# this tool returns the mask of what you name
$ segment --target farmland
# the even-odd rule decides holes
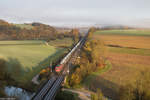
[[[48,45],[44,42],[46,41],[34,40],[16,41],[0,41],[0,57],[1,59],[5,59],[7,63],[7,68],[8,72],[13,74],[15,73],[14,69],[15,70],[14,66],[17,65],[19,65],[19,68],[22,70],[18,72],[17,71],[17,75],[14,75],[13,78],[18,81],[24,83],[31,81],[32,77],[38,73],[40,72],[40,70],[48,66],[49,66],[50,62],[54,62],[57,60],[67,52],[67,48],[57,47],[59,46],[55,45],[57,43],[58,45],[58,42],[64,44],[64,39],[60,40],[55,40],[48,43],[50,44]],[[66,47],[72,46],[70,45],[72,44],[67,44],[66,42]],[[53,45],[50,45],[51,43],[52,42]]]
[[[85,84],[85,87],[87,87],[94,91],[98,88],[100,88],[104,94],[106,96],[114,99],[115,100],[117,99],[120,86],[123,86],[129,83],[133,83],[137,78],[138,77],[140,72],[144,70],[150,70],[150,61],[149,63],[150,57],[150,31],[148,30],[101,30],[103,31],[99,31],[95,32],[94,37],[94,39],[99,38],[105,43],[106,49],[107,50],[106,55],[107,61],[108,59],[111,63],[111,69],[108,70],[102,73],[97,74],[93,74],[92,78],[90,78],[90,82],[88,79],[84,79],[86,80],[88,84]],[[90,87],[89,85],[90,83]]]
[[[150,36],[150,30],[139,30],[133,29],[130,29],[126,30],[103,30],[95,32],[95,34],[99,34],[110,35],[117,35],[130,36]]]
[[[145,48],[146,49],[150,49],[150,40],[149,39],[150,37],[144,36],[125,36],[115,35],[101,34],[97,35],[99,34],[95,35],[95,37],[100,35],[100,37],[103,41],[104,39],[105,44],[109,45],[113,45],[125,47],[137,48],[141,48],[144,49]]]

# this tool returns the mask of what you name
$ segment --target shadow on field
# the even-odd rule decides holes
[[[23,76],[24,72],[24,70],[21,64],[18,59],[10,57],[8,58],[6,59],[8,60],[4,59],[0,59],[0,74],[1,72],[3,74],[4,72],[4,76],[1,75],[0,77],[3,77],[2,81],[3,80],[5,80],[8,86],[9,85],[18,85],[17,82],[20,82],[22,78],[21,77]]]
[[[24,70],[19,60],[18,59],[9,57],[6,63],[7,67],[7,71],[12,74],[12,76],[16,78],[22,75]]]
[[[42,61],[38,63],[38,65],[33,67],[30,69],[28,69],[28,72],[25,76],[27,79],[32,80],[32,78],[36,75],[43,69],[50,66],[50,63],[56,64],[56,63],[60,61],[60,60],[64,55],[64,50],[66,49],[62,49],[55,52],[55,53],[49,56]]]
[[[135,49],[139,49],[141,48],[129,47],[125,47],[118,45],[112,45],[110,44],[105,46],[112,47],[118,48],[122,48]]]
[[[119,90],[117,90],[119,86],[116,84],[115,84],[112,82],[108,80],[107,80],[100,76],[93,75],[91,76],[90,74],[90,77],[87,77],[88,79],[86,79],[84,83],[82,84],[84,84],[86,88],[89,88],[87,89],[94,91],[95,93],[98,88],[101,89],[101,90],[104,95],[105,96],[112,99],[113,100],[117,100],[118,98],[118,92],[117,91]],[[88,82],[86,81],[88,80]]]

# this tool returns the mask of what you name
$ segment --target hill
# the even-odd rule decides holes
[[[7,22],[3,20],[0,20],[0,40],[44,40],[48,41],[50,40],[54,40],[58,38],[62,37],[70,37],[69,32],[66,33],[67,32],[61,31],[61,32],[59,31],[55,28],[49,25],[44,24],[35,22],[30,24],[12,24]],[[58,33],[62,33],[60,34],[63,35],[63,36],[59,36],[61,35]],[[65,32],[65,36],[64,35],[64,34]]]

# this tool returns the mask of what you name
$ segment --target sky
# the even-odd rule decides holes
[[[143,27],[150,27],[150,0],[0,0],[0,19],[3,19],[10,22],[17,23],[39,22],[46,23],[44,24],[57,25],[59,26],[64,25],[115,25],[125,25]]]

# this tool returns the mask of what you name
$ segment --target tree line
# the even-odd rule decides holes
[[[68,87],[75,87],[79,85],[87,76],[93,72],[94,72],[101,69],[105,67],[105,60],[103,56],[104,48],[103,43],[98,39],[93,39],[93,34],[95,31],[95,29],[93,28],[91,28],[88,33],[88,35],[85,43],[79,55],[81,56],[79,57],[81,58],[77,59],[76,63],[75,63],[71,73],[67,76],[66,85]]]
[[[23,28],[19,27],[14,24],[11,24],[5,21],[1,20],[0,21],[0,40],[39,40],[37,39],[42,40],[47,40],[45,41],[54,40],[58,38],[68,37],[72,37],[73,35],[72,36],[71,32],[59,32],[53,27],[49,25],[47,25],[40,23],[35,23],[27,24],[33,28]]]

